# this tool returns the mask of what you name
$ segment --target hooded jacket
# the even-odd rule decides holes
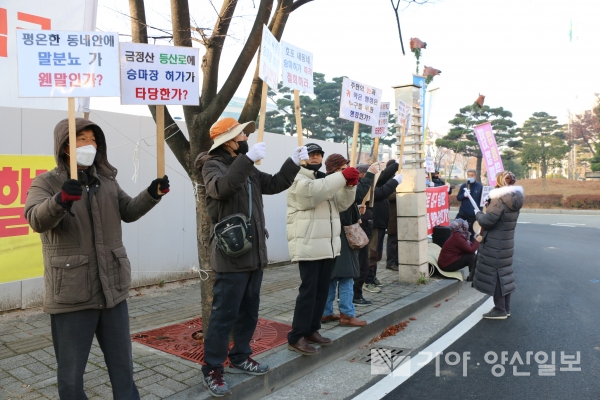
[[[129,289],[131,281],[131,268],[122,239],[121,221],[130,222],[137,220],[159,203],[145,189],[135,198],[129,197],[119,186],[116,180],[117,170],[108,162],[105,136],[99,126],[87,119],[76,118],[76,132],[88,128],[93,130],[98,148],[94,163],[89,169],[90,182],[83,172],[79,171],[80,180],[85,184],[82,199],[73,202],[70,213],[56,201],[56,197],[62,190],[63,183],[69,179],[69,167],[64,158],[64,147],[68,140],[68,119],[60,121],[54,131],[54,150],[57,167],[53,170],[37,176],[33,181],[28,193],[24,213],[32,229],[40,234],[43,249],[45,290],[44,312],[55,314],[90,309],[112,308],[129,297]]]
[[[340,237],[341,232],[340,213],[348,209],[355,201],[356,187],[346,186],[346,180],[340,171],[327,176],[319,171],[315,177],[314,172],[304,168],[301,168],[287,194],[287,236],[290,256],[292,262],[303,261],[309,261],[334,258],[340,255],[341,242]]]
[[[519,186],[506,186],[492,190],[489,194],[491,200],[486,213],[478,212],[476,218],[480,225],[484,229],[482,241],[479,248],[476,269],[473,282],[473,286],[478,290],[489,295],[494,295],[496,283],[500,282],[503,296],[515,291],[514,275],[512,266],[514,249],[514,235],[518,217],[524,198],[523,188]]]
[[[398,170],[398,166],[397,162],[389,162],[389,164],[382,172],[376,184],[377,188],[381,188],[380,193],[380,197],[375,199],[375,202],[373,208],[373,228],[387,229],[390,213],[390,204],[388,199],[391,194],[395,192],[398,182],[393,178]]]
[[[195,167],[201,170],[206,188],[206,207],[213,226],[224,218],[233,214],[239,213],[249,216],[249,193],[248,180],[250,180],[252,196],[252,225],[254,230],[252,250],[236,258],[227,255],[217,248],[215,237],[212,233],[209,241],[210,263],[211,269],[219,273],[244,272],[262,269],[268,264],[268,259],[266,242],[268,235],[265,225],[264,209],[262,195],[276,194],[284,191],[291,185],[300,168],[288,157],[277,174],[272,175],[259,171],[254,165],[253,161],[243,154],[233,157],[225,150],[221,148],[217,148],[210,153],[201,153],[195,163]]]

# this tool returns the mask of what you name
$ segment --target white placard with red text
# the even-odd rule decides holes
[[[385,137],[388,133],[388,127],[390,111],[390,103],[388,102],[381,103],[378,125],[377,127],[372,127],[372,132],[371,134],[372,138],[378,138]]]
[[[19,97],[108,97],[120,95],[118,59],[119,39],[118,33],[110,32],[95,32],[40,30],[18,30],[17,35],[17,45]]]
[[[259,74],[259,78],[265,82],[272,90],[277,90],[279,73],[281,48],[280,44],[270,31],[266,25],[263,25],[263,29],[260,54]]]
[[[366,85],[348,78],[344,76],[343,81],[340,105],[340,110],[339,117],[345,119],[374,127],[378,126],[382,92],[381,89]]]
[[[121,104],[146,104],[167,105],[171,104],[184,105],[199,105],[199,52],[197,48],[169,46],[162,46],[134,43],[121,43],[120,50],[121,98]]]
[[[313,54],[283,41],[281,43],[281,55],[282,77],[283,86],[306,93],[314,94],[313,69]]]

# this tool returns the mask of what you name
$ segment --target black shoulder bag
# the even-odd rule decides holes
[[[215,225],[213,233],[216,238],[216,245],[222,252],[231,257],[237,258],[251,250],[252,246],[252,235],[253,229],[251,221],[252,213],[252,191],[250,178],[248,178],[249,206],[249,217],[246,217],[244,214],[238,213],[230,215],[224,218]]]

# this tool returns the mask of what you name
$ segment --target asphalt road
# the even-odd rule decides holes
[[[424,398],[455,399],[600,399],[600,391],[600,240],[600,217],[585,217],[569,215],[542,216],[522,213],[518,221],[531,223],[517,225],[514,268],[517,288],[511,299],[511,317],[506,320],[482,320],[459,339],[447,348],[444,353],[455,352],[461,355],[461,361],[455,366],[447,365],[445,358],[440,358],[439,378],[436,374],[436,362],[431,362],[388,395],[384,399],[420,399]],[[552,351],[555,359],[555,376],[540,376],[539,364],[544,364],[544,352],[552,362]],[[574,365],[579,371],[559,371],[569,366],[561,360],[561,351],[570,356],[580,352],[580,364]],[[487,363],[484,355],[493,351],[499,358],[493,365]],[[558,222],[571,222],[570,226],[551,225]],[[518,374],[529,372],[530,376],[515,376],[514,366]],[[469,351],[470,359],[465,362],[462,355]],[[519,356],[524,365],[520,365],[514,354]],[[502,363],[502,352],[506,352],[506,360]],[[493,369],[499,377],[494,376],[492,366],[501,364]],[[462,376],[465,363],[467,376]],[[450,356],[449,361],[454,363],[455,357]],[[488,361],[494,361],[491,352]],[[572,225],[578,223],[587,225]]]

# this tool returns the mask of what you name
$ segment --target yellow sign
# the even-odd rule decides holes
[[[34,232],[29,226],[24,216],[24,207],[28,191],[34,178],[38,175],[57,167],[53,156],[9,155],[0,155],[0,283],[21,280],[43,276],[43,267],[42,248],[39,234]]]

